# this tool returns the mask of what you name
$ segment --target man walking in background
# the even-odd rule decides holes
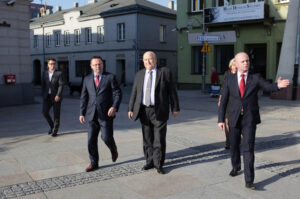
[[[48,123],[49,127],[49,129],[48,134],[53,136],[53,137],[57,136],[58,130],[60,123],[60,111],[61,107],[62,95],[64,85],[64,81],[62,72],[60,71],[56,71],[56,61],[53,57],[48,60],[48,70],[44,72],[42,79],[42,84],[43,106],[43,115],[46,119]],[[49,113],[52,106],[53,106],[53,121]]]

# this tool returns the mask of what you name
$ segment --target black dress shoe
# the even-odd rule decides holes
[[[162,167],[158,167],[160,168],[157,168],[157,173],[161,174],[165,174],[165,172],[163,168]]]
[[[48,135],[52,134],[52,129],[49,129],[48,134]]]
[[[233,177],[234,177],[238,175],[238,172],[242,169],[240,167],[236,169],[232,169],[230,173],[228,174]]]
[[[52,137],[56,137],[57,136],[57,132],[53,132],[52,135]]]
[[[246,183],[245,187],[249,189],[254,190],[256,189],[253,183],[254,182],[246,182]]]
[[[148,170],[154,168],[153,164],[147,164],[143,166],[142,170]]]
[[[116,161],[118,157],[118,153],[116,149],[115,151],[111,153],[112,155],[112,161],[115,162],[116,162]]]

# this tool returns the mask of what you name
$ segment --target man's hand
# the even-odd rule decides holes
[[[278,80],[277,85],[279,89],[284,88],[285,88],[290,85],[290,83],[288,79],[282,79],[282,77],[279,77]]]
[[[56,101],[54,102],[59,102],[60,101],[60,97],[59,96],[55,96],[54,100]]]
[[[133,115],[133,113],[134,112],[130,111],[128,113],[128,118],[131,119],[132,119]]]
[[[83,116],[79,116],[79,120],[81,124],[84,124],[85,122],[85,117]]]
[[[226,129],[225,128],[225,123],[224,122],[220,122],[219,124],[218,122],[218,127],[222,130]]]
[[[179,113],[179,111],[174,111],[173,113],[174,119]]]
[[[108,112],[108,116],[110,117],[114,117],[116,112],[116,109],[113,107],[111,107]]]

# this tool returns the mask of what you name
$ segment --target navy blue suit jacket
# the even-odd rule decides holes
[[[241,113],[242,105],[243,107],[243,123],[250,126],[255,125],[261,122],[260,118],[258,100],[258,90],[262,89],[269,92],[276,91],[278,90],[277,84],[273,83],[274,84],[270,83],[261,77],[260,74],[254,74],[248,73],[243,99],[241,99],[238,83],[237,73],[233,74],[228,74],[224,82],[222,91],[221,96],[222,94],[218,117],[218,122],[224,122],[225,118],[226,108],[227,110],[229,126],[236,127],[239,117]]]
[[[115,75],[107,72],[103,72],[100,82],[98,87],[96,88],[94,81],[94,75],[93,73],[89,75],[84,78],[80,101],[80,115],[85,116],[87,121],[93,120],[96,109],[98,114],[98,118],[101,120],[109,120],[114,118],[107,116],[109,108],[113,107],[118,110],[121,102],[122,97],[122,93],[117,81]]]

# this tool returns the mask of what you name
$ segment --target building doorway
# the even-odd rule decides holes
[[[117,60],[116,69],[116,73],[117,79],[119,83],[119,85],[123,85],[125,88],[126,84],[126,73],[125,60]]]
[[[260,73],[263,78],[266,78],[266,73],[267,61],[266,63],[267,57],[267,48],[266,44],[250,44],[245,46],[245,49],[249,56],[250,62],[250,71],[254,73]]]
[[[36,85],[41,85],[41,64],[40,60],[34,60],[33,67],[33,84]]]
[[[62,71],[64,78],[65,83],[68,84],[69,82],[69,62],[67,61],[58,61],[58,70],[61,71]]]

